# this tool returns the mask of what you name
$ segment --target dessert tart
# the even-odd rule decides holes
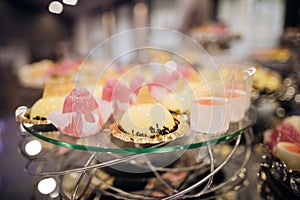
[[[16,121],[22,124],[24,123],[28,124],[39,125],[46,125],[52,123],[44,117],[38,117],[32,118],[31,115],[31,109],[30,109],[25,106],[21,106],[17,108],[15,112]]]
[[[126,142],[132,142],[140,144],[153,144],[163,142],[168,142],[183,136],[184,131],[180,131],[182,126],[180,119],[174,116],[163,106],[159,103],[156,102],[150,93],[147,87],[143,86],[140,90],[137,99],[136,103],[129,108],[121,117],[120,121],[116,121],[110,125],[110,131],[113,136],[122,140]]]
[[[58,110],[62,109],[63,104],[64,100],[64,97],[53,96],[51,97],[40,98],[38,101],[37,100],[31,108],[27,108],[26,106],[21,106],[15,111],[16,121],[22,124],[29,124],[33,125],[32,129],[39,132],[44,132],[57,131],[57,129],[48,118],[47,115],[52,112]]]
[[[52,112],[57,110],[61,110],[63,106],[64,101],[64,97],[56,96],[51,96],[49,97],[45,97],[41,98],[35,102],[31,108],[28,108],[24,106],[20,106],[16,111],[16,118],[17,122],[21,123],[36,124],[42,124],[46,125],[52,123],[47,119],[47,115]]]

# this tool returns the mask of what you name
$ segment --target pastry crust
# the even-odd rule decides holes
[[[24,111],[19,113],[16,117],[16,121],[20,123],[24,123],[36,125],[46,125],[51,124],[51,122],[45,118],[42,117],[41,119],[30,119],[30,111],[32,110],[28,109]]]
[[[119,128],[119,124],[116,120],[113,124],[110,125],[110,131],[113,137],[115,137],[126,142],[131,142],[139,144],[154,144],[162,142],[169,142],[181,137],[184,135],[188,127],[188,123],[179,120],[178,118],[174,116],[174,121],[175,121],[177,125],[177,129],[174,131],[163,135],[158,133],[154,136],[140,136],[129,134],[125,132],[124,132]]]

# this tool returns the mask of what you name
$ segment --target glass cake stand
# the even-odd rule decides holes
[[[28,159],[25,169],[30,174],[36,177],[35,186],[42,180],[50,177],[54,178],[56,185],[54,190],[49,193],[49,198],[74,199],[168,199],[211,198],[222,195],[226,195],[228,191],[240,190],[247,181],[246,165],[251,155],[253,134],[251,128],[254,120],[248,114],[243,120],[230,124],[230,128],[226,133],[219,135],[212,135],[196,133],[190,130],[188,116],[182,116],[182,120],[187,124],[181,131],[185,131],[183,136],[172,141],[149,145],[125,142],[113,137],[109,132],[108,128],[93,136],[78,138],[65,135],[57,131],[46,132],[34,125],[20,124],[20,130],[22,137],[19,147],[21,154]],[[33,141],[38,141],[40,145],[40,150],[30,154],[28,144]]]
[[[179,131],[182,132],[183,136],[178,138],[171,142],[165,142],[151,145],[143,144],[139,145],[134,143],[120,141],[119,139],[115,139],[111,134],[108,128],[102,130],[97,134],[86,137],[73,137],[62,133],[58,131],[49,131],[45,132],[42,127],[46,125],[21,124],[23,130],[40,139],[53,144],[77,150],[96,152],[101,152],[121,154],[130,154],[153,153],[157,153],[174,152],[174,151],[191,149],[219,143],[233,138],[244,132],[251,124],[251,120],[245,117],[242,121],[235,123],[231,123],[228,132],[221,134],[207,134],[195,132],[191,130],[190,131],[188,117],[186,116],[182,116],[182,125]]]

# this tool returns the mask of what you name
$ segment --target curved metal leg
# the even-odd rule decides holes
[[[246,151],[244,159],[241,165],[234,175],[229,179],[218,185],[212,188],[211,188],[205,192],[204,193],[204,194],[217,191],[221,189],[223,187],[229,184],[230,182],[235,181],[236,181],[236,179],[242,176],[242,178],[247,178],[245,177],[246,171],[245,166],[246,166],[251,156],[252,150],[253,132],[249,130],[248,133],[244,133],[245,138],[246,142]],[[229,190],[233,188],[231,188],[226,189]]]
[[[220,165],[207,176],[193,185],[173,195],[166,198],[164,198],[164,200],[175,199],[184,195],[198,187],[215,175],[223,166],[227,164],[227,163],[230,159],[236,150],[240,142],[241,136],[240,134],[237,139],[237,141],[233,149],[225,159],[223,163]]]

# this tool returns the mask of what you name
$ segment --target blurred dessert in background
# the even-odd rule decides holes
[[[275,48],[271,49],[263,49],[257,50],[253,53],[252,58],[258,61],[265,62],[267,61],[272,62],[286,63],[289,59],[291,59],[292,54],[290,50],[287,48]]]
[[[17,73],[20,82],[22,86],[26,88],[39,89],[43,89],[49,77],[55,76],[56,77],[63,77],[61,78],[62,80],[65,76],[67,80],[68,79],[73,76],[78,70],[81,64],[81,60],[64,60],[56,63],[50,60],[44,60],[20,67]]]
[[[201,44],[205,49],[212,53],[216,51],[227,49],[229,49],[232,42],[241,38],[241,34],[231,31],[225,24],[219,23],[207,23],[205,24],[200,26],[194,27],[190,30],[190,33],[191,37]]]
[[[280,74],[278,72],[260,67],[257,66],[256,68],[256,72],[253,78],[253,85],[254,89],[256,89],[262,92],[265,92],[269,93],[273,92],[277,90],[281,87],[282,82],[282,78]]]
[[[43,88],[46,81],[48,77],[47,76],[48,71],[54,66],[54,65],[53,61],[49,60],[41,60],[43,61],[36,62],[19,68],[18,72],[17,73],[19,80],[22,86],[25,87],[37,89],[39,89]]]
[[[272,155],[277,157],[286,163],[288,168],[294,170],[300,171],[300,134],[300,116],[290,116],[285,119],[281,124],[277,125],[274,129],[270,131],[266,131],[264,135],[264,144],[268,147],[272,154]]]

